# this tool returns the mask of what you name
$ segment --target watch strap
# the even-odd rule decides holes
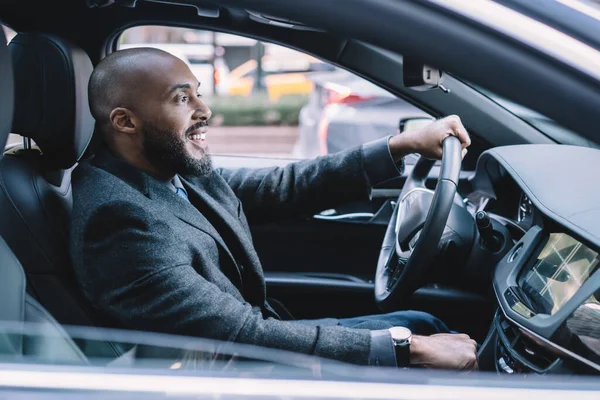
[[[407,341],[403,343],[398,343],[394,342],[394,347],[396,358],[398,368],[399,367],[408,367],[410,363],[410,342]]]

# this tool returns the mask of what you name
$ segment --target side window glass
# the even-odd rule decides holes
[[[182,28],[158,26],[138,26],[125,31],[120,38],[117,49],[146,46],[162,49],[184,60],[201,83],[200,90],[206,103],[213,111],[208,134],[209,145],[213,154],[303,159],[336,152],[396,133],[401,118],[429,117],[426,113],[362,78],[309,55],[273,44],[234,35]]]

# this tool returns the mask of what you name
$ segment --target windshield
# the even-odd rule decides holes
[[[490,0],[464,1],[429,0],[429,1],[481,24],[498,33],[511,38],[574,69],[596,80],[600,80],[600,52],[598,48],[597,33],[599,26],[596,22],[600,20],[600,1],[596,0],[498,1]],[[483,94],[492,99],[514,114],[518,116],[556,142],[564,144],[599,147],[576,133],[558,125],[555,121],[518,104],[505,99],[481,88],[476,88]],[[576,11],[567,16],[563,15],[568,8]]]
[[[522,105],[498,95],[478,85],[463,80],[461,81],[507,110],[511,113],[520,118],[544,134],[551,139],[561,144],[564,144],[598,148],[600,146],[592,142],[573,131],[566,128],[560,125],[553,120],[544,115]]]

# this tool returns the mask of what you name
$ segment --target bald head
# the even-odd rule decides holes
[[[167,52],[153,48],[133,48],[118,51],[110,54],[99,62],[92,73],[89,83],[88,93],[91,112],[100,127],[104,127],[108,124],[111,111],[118,107],[133,109],[138,105],[143,98],[152,74],[167,64],[180,61],[179,59]]]
[[[184,61],[167,52],[153,48],[134,48],[114,52],[103,59],[95,68],[90,79],[88,92],[91,112],[96,120],[96,132],[102,135],[105,144],[112,154],[157,177],[170,179],[177,173],[203,174],[210,170],[210,160],[205,136],[211,112],[201,99],[201,95],[198,91],[200,83]]]

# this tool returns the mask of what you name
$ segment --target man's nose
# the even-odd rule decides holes
[[[212,112],[208,106],[201,101],[199,101],[199,103],[195,112],[193,118],[198,120],[205,121],[209,120],[212,115]]]

